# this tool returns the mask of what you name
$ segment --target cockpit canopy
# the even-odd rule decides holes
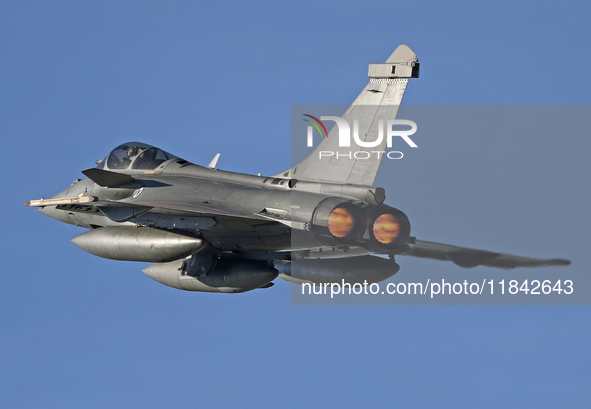
[[[136,142],[129,142],[116,147],[99,166],[111,170],[125,170],[129,169],[136,170],[155,170],[163,163],[171,159],[177,159],[179,158],[156,147],[142,143]]]

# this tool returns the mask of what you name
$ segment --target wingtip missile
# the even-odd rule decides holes
[[[89,203],[98,199],[92,196],[77,196],[79,197],[66,198],[46,199],[42,198],[38,200],[30,200],[24,203],[25,206],[30,207],[41,207],[55,205],[81,204],[85,203]]]

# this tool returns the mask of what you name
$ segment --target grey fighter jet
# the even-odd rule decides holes
[[[117,147],[93,168],[82,171],[86,178],[77,180],[69,187],[52,198],[27,201],[25,205],[38,208],[44,214],[60,221],[89,229],[71,240],[75,245],[94,255],[110,259],[153,263],[142,271],[162,284],[182,290],[232,293],[270,287],[278,276],[290,282],[315,284],[379,282],[397,273],[400,267],[395,261],[396,256],[405,255],[451,261],[464,269],[480,265],[508,269],[519,267],[569,265],[570,261],[561,259],[536,259],[416,240],[412,237],[409,219],[402,211],[385,204],[385,189],[373,186],[379,165],[391,136],[384,125],[395,118],[409,79],[419,77],[419,65],[415,52],[401,44],[385,63],[369,65],[369,83],[341,118],[330,117],[337,124],[308,157],[292,168],[273,176],[266,177],[223,171],[216,168],[219,153],[207,167],[194,164],[153,146],[136,142],[125,143]],[[322,124],[316,117],[308,116],[312,125]],[[352,124],[346,135],[342,130]],[[355,142],[349,141],[352,132]]]

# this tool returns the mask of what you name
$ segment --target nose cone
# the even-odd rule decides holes
[[[90,251],[91,246],[93,243],[85,233],[83,233],[70,239],[70,241],[78,247],[85,251],[92,253],[92,251]]]

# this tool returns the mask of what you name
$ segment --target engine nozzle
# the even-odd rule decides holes
[[[401,210],[385,205],[373,205],[365,203],[346,201],[336,198],[329,198],[324,201],[316,208],[312,221],[313,230],[317,238],[326,245],[332,246],[345,244],[350,245],[356,245],[368,248],[374,251],[388,251],[406,242],[410,235],[410,223],[407,216]]]
[[[369,234],[373,247],[385,249],[389,249],[397,245],[404,243],[410,236],[410,223],[407,216],[401,211],[397,209],[383,205],[376,208],[369,227]]]

